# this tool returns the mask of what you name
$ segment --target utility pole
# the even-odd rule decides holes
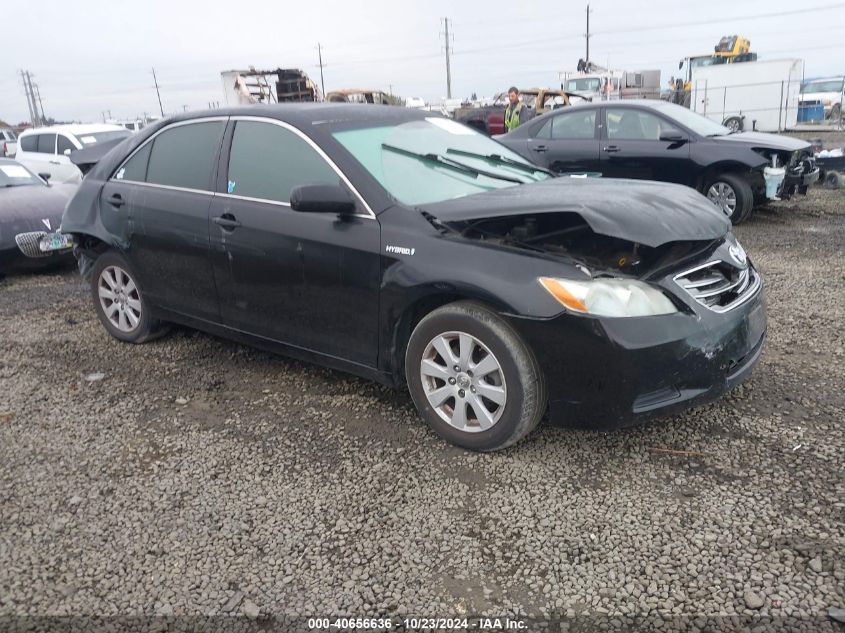
[[[590,41],[590,16],[591,10],[588,2],[586,9],[586,32],[585,36],[586,42],[586,56],[585,61],[589,65],[590,57],[590,51],[589,47]]]
[[[24,79],[28,100],[31,104],[32,122],[33,127],[38,127],[43,125],[43,107],[40,115],[38,104],[41,96],[36,97],[36,92],[32,80],[32,74],[28,71],[24,71]]]
[[[449,22],[449,17],[443,18],[444,24],[445,51],[446,61],[446,72],[447,94],[447,98],[450,99],[452,95],[451,90],[451,80],[450,57],[450,45]]]
[[[43,105],[40,93],[40,89],[38,85],[32,83],[30,77],[30,84],[33,91],[33,99],[37,98],[38,104],[40,108],[40,119],[43,125],[47,122],[46,116],[43,109]]]
[[[33,108],[33,103],[31,97],[29,86],[27,79],[27,71],[21,70],[20,72],[23,85],[27,102],[30,119],[31,124],[36,128],[36,114]]]
[[[318,56],[320,72],[321,86],[322,94],[325,99],[325,94],[324,75],[323,71],[324,65],[322,58],[321,49],[321,45],[318,41],[317,50],[318,48]]]
[[[155,86],[157,94],[160,107],[161,116],[164,117],[163,107],[162,105],[159,88],[154,68],[152,68],[152,72],[154,79]]]

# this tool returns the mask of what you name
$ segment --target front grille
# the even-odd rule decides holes
[[[675,276],[674,280],[700,304],[716,312],[726,312],[737,307],[755,295],[761,284],[760,275],[749,265],[744,268],[738,268],[726,262],[717,260],[709,262],[686,271]]]
[[[28,257],[35,258],[48,257],[53,253],[41,251],[39,245],[41,238],[47,234],[43,231],[36,231],[34,232],[20,233],[15,236],[16,243],[23,254]]]

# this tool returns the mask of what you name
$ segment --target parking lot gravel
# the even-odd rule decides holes
[[[766,281],[770,333],[762,359],[750,380],[719,402],[644,426],[615,432],[570,431],[542,426],[524,442],[498,454],[475,454],[446,445],[421,423],[408,396],[348,375],[273,356],[184,328],[140,347],[111,340],[95,317],[87,287],[75,271],[11,276],[0,282],[0,622],[24,622],[23,616],[244,616],[260,620],[288,615],[434,616],[509,615],[533,619],[585,616],[598,628],[621,626],[635,618],[662,630],[727,630],[741,619],[762,630],[844,630],[827,616],[830,608],[845,607],[845,345],[845,194],[814,188],[808,197],[772,204],[735,230]]]

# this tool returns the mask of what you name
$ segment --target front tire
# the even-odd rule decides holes
[[[738,174],[724,173],[713,178],[704,188],[705,195],[731,220],[732,224],[738,224],[746,220],[750,215],[753,208],[754,200],[753,192],[748,182]]]
[[[733,132],[741,132],[743,129],[743,117],[734,116],[728,118],[724,121],[722,125],[726,127]]]
[[[99,256],[94,264],[91,276],[91,289],[95,310],[105,329],[116,339],[131,343],[143,343],[164,332],[162,324],[151,316],[150,309],[138,284],[137,278],[125,258],[113,250]]]
[[[405,367],[409,391],[421,416],[439,436],[456,445],[475,451],[493,451],[505,448],[519,441],[534,429],[544,414],[546,406],[545,381],[535,357],[513,328],[488,308],[473,302],[457,302],[434,310],[420,321],[411,335],[406,352]]]

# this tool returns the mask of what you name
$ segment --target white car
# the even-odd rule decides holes
[[[825,118],[835,121],[842,117],[843,88],[845,88],[845,77],[839,76],[811,80],[802,85],[800,99],[801,104],[821,104],[824,108]]]
[[[9,128],[2,128],[0,131],[0,157],[5,157],[12,158],[15,156],[17,149],[17,138],[14,131]]]
[[[101,124],[69,124],[30,129],[22,132],[18,138],[18,145],[16,159],[38,175],[48,174],[52,183],[80,183],[83,174],[70,160],[69,156],[73,151],[94,146],[100,143],[130,136],[133,133],[119,125]]]

